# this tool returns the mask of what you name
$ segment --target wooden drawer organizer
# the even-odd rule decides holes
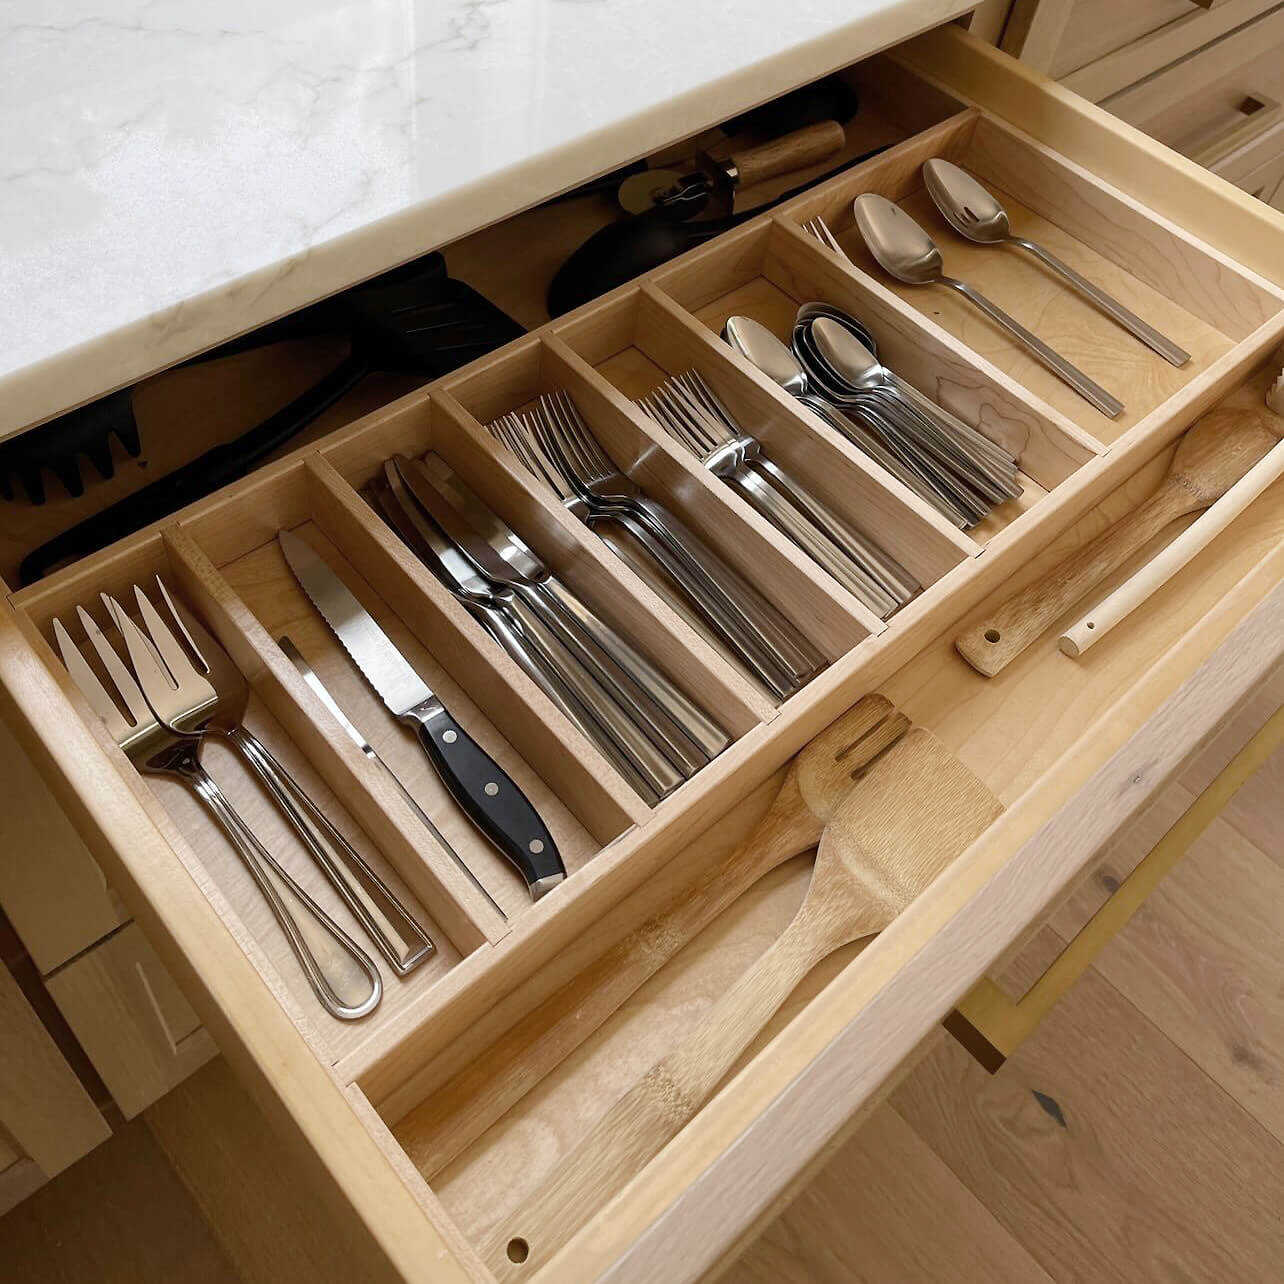
[[[5,708],[95,854],[137,892],[132,909],[172,962],[221,1045],[333,1182],[337,1208],[370,1238],[372,1258],[387,1274],[434,1281],[490,1278],[476,1250],[617,1097],[781,929],[802,897],[810,862],[797,859],[766,878],[596,1029],[541,1039],[536,1009],[694,879],[753,825],[787,759],[861,695],[878,689],[952,748],[1004,803],[1006,814],[869,948],[845,951],[815,971],[712,1104],[538,1275],[541,1284],[591,1278],[670,1281],[696,1279],[736,1244],[875,1097],[969,986],[1083,874],[1109,828],[1132,816],[1281,653],[1284,489],[1276,485],[1081,664],[1056,651],[1053,631],[994,680],[980,678],[951,649],[960,622],[1027,582],[1140,500],[1161,477],[1177,435],[1225,395],[1259,396],[1263,362],[1284,335],[1284,253],[1271,282],[1171,221],[1194,192],[1225,203],[1228,235],[1251,224],[1259,261],[1284,244],[1284,220],[1267,223],[1136,135],[1117,136],[1106,166],[1169,171],[1174,195],[1156,185],[1153,209],[994,116],[968,108],[850,173],[146,531],[11,598],[17,626],[0,636]],[[361,1024],[339,1026],[317,1008],[232,857],[183,793],[139,778],[87,711],[50,649],[51,618],[160,572],[182,589],[252,681],[256,730],[319,794],[355,843],[422,905],[440,951]],[[736,743],[658,807],[644,805],[368,509],[357,491],[391,452],[437,450],[552,565],[724,720]],[[529,480],[480,424],[552,387],[568,388],[611,451],[785,608],[831,662],[804,690],[777,707]],[[1028,493],[969,536],[955,532],[722,344],[715,331],[733,309],[783,331],[797,302],[815,297],[852,308],[869,323],[893,367],[1018,452]],[[856,191],[879,190],[924,215],[917,168],[931,154],[952,156],[1003,192],[1018,222],[1172,334],[1196,355],[1176,372],[1125,339],[1003,251],[966,252],[931,216],[951,267],[1029,319],[1129,404],[1113,425],[1030,370],[1020,354],[955,311],[940,291],[905,293],[862,267],[847,211]],[[274,543],[281,526],[315,539],[447,703],[535,799],[563,849],[573,876],[537,906],[448,807],[409,739],[371,695],[295,585]],[[885,625],[829,584],[754,514],[654,431],[627,399],[691,365],[833,504],[878,537],[923,580],[924,591]],[[902,63],[1009,109],[1035,94],[1078,154],[1104,124],[953,29],[911,46]],[[329,718],[275,645],[286,631],[506,908],[505,923],[422,834],[408,808]],[[1172,696],[1183,716],[1142,769],[1107,787],[1138,732]],[[851,267],[799,230],[821,212],[858,262]],[[343,923],[347,914],[296,852],[286,862]],[[1218,683],[1201,705],[1180,685],[1206,661]],[[254,786],[219,762],[212,767],[239,803],[254,804]],[[290,841],[262,803],[255,819],[269,843]],[[1056,843],[1026,841],[1060,822]]]

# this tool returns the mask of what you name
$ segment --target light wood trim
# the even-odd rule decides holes
[[[998,1057],[981,1060],[992,1071],[1038,1028],[1039,1024],[1124,926],[1242,786],[1284,741],[1284,706],[1262,726],[1156,844],[1118,888],[1020,998],[1014,1000],[987,977],[960,1000],[957,1011]]]
[[[471,1284],[472,1278],[451,1256],[441,1231],[428,1221],[346,1100],[334,1072],[318,1060],[301,1031],[255,971],[254,965],[121,779],[93,735],[6,612],[0,617],[0,709],[89,849],[129,902],[134,914],[244,1082],[299,1159],[315,1166],[331,1216],[342,1223],[368,1256],[374,1277],[425,1284]]]
[[[594,1280],[601,1284],[684,1284],[701,1279],[740,1246],[778,1202],[884,1093],[923,1047],[950,1006],[1012,942],[1022,925],[1037,921],[1118,830],[1142,809],[1273,671],[1284,656],[1284,586],[1276,588],[1153,717],[1139,717],[1198,640],[1188,634],[1057,764],[1055,800],[1036,787],[1013,807],[847,969],[755,1060],[583,1231],[533,1279],[539,1284]],[[1218,615],[1240,598],[1232,589]]]
[[[1257,17],[1278,0],[1192,0],[1201,10],[1162,25],[1144,36],[1060,78],[1065,87],[1091,102],[1100,102],[1202,48],[1225,33]]]
[[[45,979],[45,985],[126,1119],[134,1117],[218,1053],[213,1040],[135,923],[131,923]]]
[[[1017,122],[1025,132],[1158,213],[1260,277],[1259,287],[1280,294],[1268,281],[1278,278],[1280,237],[1284,234],[1284,216],[1241,192],[1036,71],[981,42],[954,25],[946,25],[895,48],[888,56],[932,83],[1007,120]]]
[[[48,973],[126,922],[127,916],[114,893],[108,888],[101,872],[4,723],[0,721],[0,904],[41,974]]]
[[[1189,151],[1190,159],[1220,173],[1224,164],[1240,150],[1260,140],[1284,120],[1284,105],[1266,94],[1248,93],[1239,107],[1240,117],[1224,128]]]
[[[0,1125],[46,1179],[56,1175],[110,1136],[112,1131],[6,967],[0,961],[0,1039],[4,1049],[0,1059]]]
[[[1042,72],[1049,72],[1074,10],[1076,0],[1014,0],[1003,35],[1001,47],[1006,52],[1032,68]]]

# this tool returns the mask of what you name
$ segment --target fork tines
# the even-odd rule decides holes
[[[803,227],[812,236],[847,262],[852,262],[850,257],[821,217],[818,216],[804,222]]]

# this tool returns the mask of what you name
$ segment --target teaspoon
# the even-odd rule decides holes
[[[856,223],[872,255],[890,275],[907,284],[941,284],[960,293],[1019,341],[1044,365],[1109,418],[1117,418],[1124,405],[1084,373],[970,285],[944,273],[941,253],[926,231],[905,211],[877,193],[865,193],[855,199],[853,209]]]
[[[1036,242],[1012,233],[1007,212],[994,196],[966,171],[946,160],[934,157],[922,166],[926,188],[941,213],[960,235],[978,244],[1010,243],[1028,251],[1063,278],[1082,295],[1174,366],[1181,367],[1190,360],[1190,355],[1119,302]]]

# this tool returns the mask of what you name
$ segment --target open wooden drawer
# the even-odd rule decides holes
[[[952,649],[960,625],[1035,576],[1154,489],[1180,432],[1226,396],[1261,399],[1264,361],[1284,336],[1284,219],[954,29],[941,29],[893,55],[911,88],[917,76],[979,104],[761,219],[91,559],[15,595],[0,631],[2,713],[236,1068],[326,1182],[335,1213],[369,1245],[370,1278],[684,1281],[711,1273],[884,1091],[967,991],[1044,917],[1120,829],[1270,673],[1284,654],[1284,488],[1276,484],[1083,662],[1059,654],[1053,630],[997,678],[981,678]],[[613,1012],[566,1008],[563,986],[592,996],[602,955],[699,878],[756,821],[791,756],[861,696],[878,691],[947,744],[998,797],[1004,814],[879,937],[818,967],[711,1102],[565,1244],[505,1221],[634,1079],[671,1046],[789,920],[809,877],[806,857],[772,872]],[[363,1022],[341,1026],[320,1012],[241,871],[187,796],[136,774],[76,694],[50,647],[52,618],[159,572],[183,593],[251,680],[255,730],[315,790],[350,838],[421,905],[440,950]],[[661,804],[646,805],[438,585],[364,503],[358,489],[391,453],[437,450],[538,552],[722,719],[733,745]],[[1057,338],[1131,406],[1115,425],[1072,402],[1015,353],[928,294],[904,295],[805,237],[800,223],[821,212],[848,248],[851,195],[872,189],[915,206],[920,161],[948,154],[1006,193],[1040,238],[1171,331],[1195,356],[1176,372],[1126,350],[1095,316],[1066,303]],[[569,388],[599,435],[792,616],[829,663],[800,693],[777,705],[547,497],[485,433],[480,423],[553,387]],[[283,526],[328,549],[358,593],[461,718],[537,801],[567,857],[572,877],[534,906],[465,825],[448,834],[509,915],[502,919],[418,828],[412,812],[328,716],[275,643],[288,632],[430,813],[448,818],[429,775],[299,594],[274,542]],[[715,330],[735,310],[779,328],[810,297],[858,311],[901,373],[1016,451],[1027,493],[968,536],[955,531],[721,344]],[[925,587],[886,624],[831,585],[753,513],[656,434],[628,401],[669,373],[693,367],[837,508],[881,537]],[[968,259],[967,272],[986,290],[1016,289],[1016,266],[996,251]],[[255,815],[270,843],[289,840],[263,807]]]

